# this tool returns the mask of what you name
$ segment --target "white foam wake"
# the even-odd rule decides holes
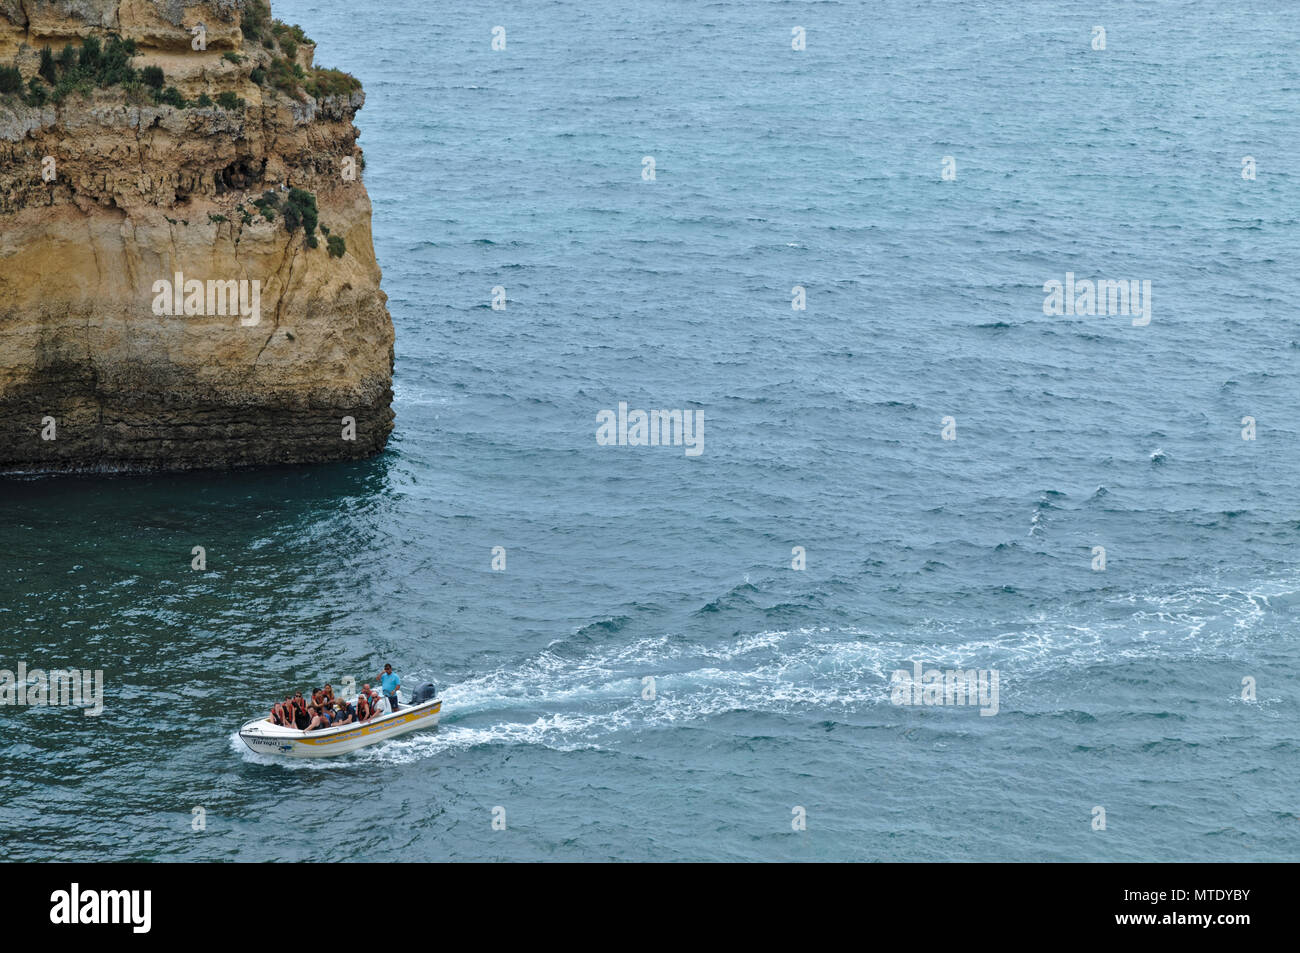
[[[1196,657],[1232,657],[1258,636],[1256,630],[1271,614],[1289,613],[1300,597],[1296,580],[1279,580],[1246,590],[1196,588],[1112,598],[1094,620],[1079,621],[1042,614],[991,630],[987,622],[918,622],[909,632],[882,633],[856,627],[771,630],[705,644],[662,635],[602,646],[558,641],[536,655],[447,687],[443,693],[443,721],[435,731],[417,733],[337,759],[292,761],[293,767],[316,768],[373,763],[401,763],[480,746],[530,744],[565,750],[609,746],[626,734],[705,720],[733,711],[772,713],[825,712],[829,718],[889,704],[891,672],[917,661],[938,668],[998,668],[1002,675],[1003,706],[1012,705],[1019,684],[1100,664]],[[287,761],[251,753],[233,734],[230,740],[246,760],[284,765]],[[654,699],[643,698],[646,677],[654,678]],[[989,634],[971,637],[978,627]]]

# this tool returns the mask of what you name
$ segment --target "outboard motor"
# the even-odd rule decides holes
[[[425,683],[413,691],[409,704],[412,705],[417,705],[435,698],[437,693],[434,683]]]

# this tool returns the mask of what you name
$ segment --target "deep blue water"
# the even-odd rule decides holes
[[[387,454],[369,463],[251,473],[7,481],[0,513],[0,642],[5,658],[106,669],[109,708],[96,720],[58,709],[0,711],[0,850],[13,859],[328,859],[373,849],[412,859],[1294,860],[1300,847],[1297,614],[1300,604],[1300,328],[1296,327],[1300,7],[1199,2],[712,2],[456,4],[274,0],[274,12],[318,41],[317,60],[360,76],[369,98],[359,118],[378,254],[397,332],[396,431]],[[283,765],[244,752],[232,732],[271,698],[331,678],[370,676],[384,662],[447,687],[441,728],[333,762]],[[998,670],[1001,711],[891,705],[889,674],[912,664]],[[702,410],[705,450],[597,445],[596,413],[618,406]],[[1044,315],[1044,281],[1080,278],[1151,281],[1153,317]],[[189,571],[193,545],[207,546],[209,572]],[[792,286],[807,288],[807,311],[791,309]],[[507,570],[491,571],[492,547],[506,547]],[[192,807],[206,808],[207,831],[191,831]],[[794,25],[807,29],[807,50],[789,48]],[[506,26],[507,50],[491,50],[493,26]],[[807,831],[791,830],[793,807],[807,809]],[[1106,50],[1090,48],[1094,24],[1106,27]]]

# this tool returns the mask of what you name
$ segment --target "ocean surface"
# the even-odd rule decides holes
[[[499,4],[274,0],[274,12],[318,41],[317,62],[356,73],[369,97],[359,119],[378,255],[397,333],[396,429],[387,453],[367,463],[234,473],[8,479],[0,484],[0,667],[103,669],[106,710],[96,719],[64,708],[0,709],[0,855],[9,860],[1086,860],[1294,860],[1300,852],[1300,329],[1299,325],[1300,5],[1205,2],[692,2]],[[292,690],[372,676],[384,662],[444,690],[442,726],[330,762],[278,762],[244,751],[235,729]],[[598,445],[596,415],[619,406],[702,411],[704,449]],[[890,673],[914,666],[998,671],[1000,707],[894,705]],[[1151,281],[1149,325],[1119,314],[1044,315],[1044,282],[1087,279]],[[190,570],[193,546],[206,547],[207,571]]]

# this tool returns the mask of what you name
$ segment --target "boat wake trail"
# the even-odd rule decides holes
[[[1300,597],[1294,584],[1247,590],[1217,590],[1211,587],[1110,597],[1100,615],[1085,622],[1041,615],[990,629],[987,622],[919,621],[903,633],[882,633],[853,627],[774,630],[704,644],[679,636],[656,636],[609,646],[585,631],[558,641],[530,658],[453,684],[443,692],[443,721],[436,730],[417,733],[336,759],[288,761],[252,754],[233,733],[230,741],[246,761],[317,770],[377,763],[407,763],[447,752],[499,745],[542,745],[558,750],[611,747],[630,735],[740,711],[779,714],[813,713],[835,718],[890,708],[890,674],[917,661],[939,668],[1000,669],[1004,711],[1015,709],[1018,691],[1026,698],[1044,678],[1072,677],[1090,667],[1194,659],[1241,659],[1271,626],[1280,632]]]

